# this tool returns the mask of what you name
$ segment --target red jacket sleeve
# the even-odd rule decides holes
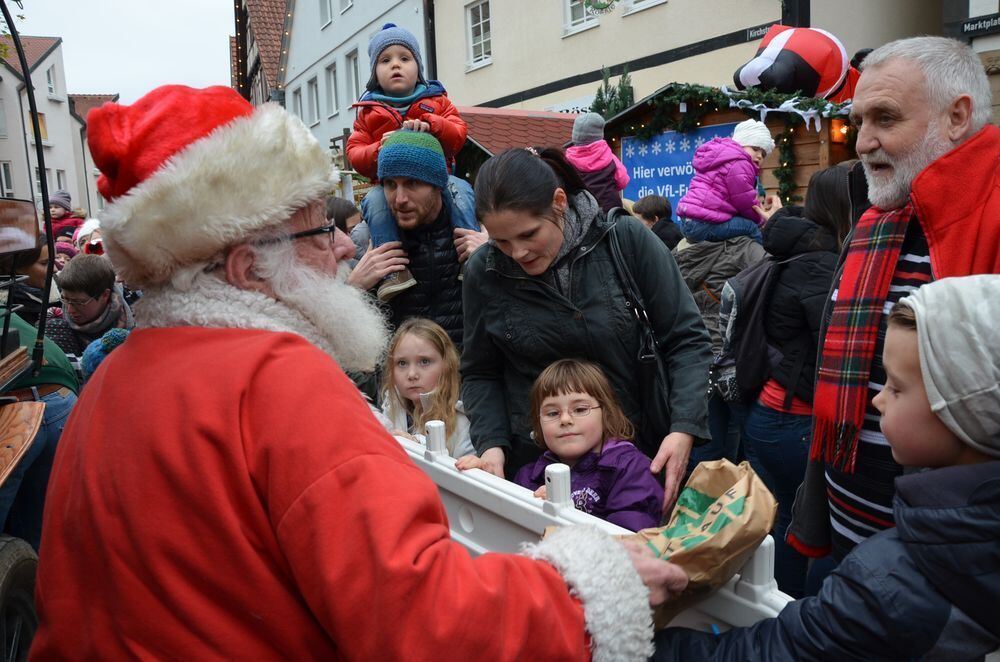
[[[452,102],[446,96],[442,96],[437,99],[439,107],[438,112],[425,114],[422,119],[430,124],[432,133],[441,143],[448,162],[452,161],[464,145],[467,135],[467,125]]]
[[[367,127],[364,119],[368,109],[362,107],[358,109],[358,115],[347,143],[347,156],[352,168],[362,175],[374,181],[377,177],[377,156],[380,145],[379,141]]]

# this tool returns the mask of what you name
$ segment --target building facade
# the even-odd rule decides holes
[[[60,38],[23,36],[21,40],[29,67],[27,74],[32,82],[38,115],[39,135],[34,134],[25,83],[25,76],[10,37],[2,38],[7,47],[6,57],[0,60],[0,187],[2,196],[41,201],[41,180],[45,180],[49,193],[62,189],[70,193],[74,207],[94,215],[102,206],[96,188],[95,168],[86,145],[86,129],[84,120],[74,112],[72,99],[67,90]],[[36,152],[36,141],[42,145],[45,164],[39,168]],[[105,98],[118,98],[112,95]]]
[[[648,95],[669,82],[695,83],[716,86],[731,84],[734,71],[753,56],[759,41],[773,23],[826,29],[842,39],[849,54],[904,36],[941,33],[942,19],[941,0],[842,0],[836,3],[810,0],[548,0],[437,0],[433,9],[439,75],[457,104],[577,112],[589,105],[599,84],[603,67],[608,66],[615,78],[628,68],[636,100]]]
[[[371,69],[367,49],[369,38],[389,22],[410,30],[417,38],[422,52],[425,76],[432,77],[434,73],[428,71],[424,2],[417,0],[294,0],[289,2],[290,26],[282,47],[282,83],[285,90],[285,107],[304,121],[324,147],[331,145],[331,139],[338,140],[337,149],[343,149],[342,139],[345,131],[351,131],[355,116],[352,104],[364,93]]]
[[[990,80],[993,97],[993,122],[1000,125],[1000,0],[945,0],[945,34],[969,41],[973,49],[980,55]]]

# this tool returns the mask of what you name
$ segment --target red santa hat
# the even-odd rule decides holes
[[[163,85],[129,106],[107,103],[88,114],[88,143],[95,162],[102,174],[98,181],[99,192],[110,202],[101,217],[101,230],[112,260],[125,281],[134,287],[146,287],[166,282],[178,268],[210,259],[225,247],[255,233],[280,224],[301,207],[328,194],[334,174],[328,156],[303,123],[274,103],[255,108],[232,89],[220,86],[201,89]]]

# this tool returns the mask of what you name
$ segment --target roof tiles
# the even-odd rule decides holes
[[[249,22],[255,38],[260,55],[261,63],[269,86],[275,88],[280,80],[279,71],[279,64],[281,52],[281,45],[287,4],[285,0],[246,0],[246,5],[249,16]]]
[[[492,154],[496,154],[508,148],[534,146],[540,147],[553,146],[560,147],[570,141],[575,114],[540,111],[531,111],[463,106],[458,109],[468,126],[468,138],[476,142]]]
[[[38,37],[21,35],[20,40],[30,69],[34,69],[37,63],[56,45],[62,40],[58,37]],[[12,38],[8,35],[1,35],[0,42],[7,47],[7,55],[3,59],[19,76],[24,77]]]
[[[116,102],[119,98],[119,94],[69,94],[68,96],[74,113],[86,123],[87,114],[92,110],[108,102]]]

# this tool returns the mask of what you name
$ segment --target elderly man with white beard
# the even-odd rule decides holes
[[[328,156],[300,121],[274,104],[254,109],[231,88],[158,87],[131,106],[107,104],[88,115],[88,138],[108,206],[101,222],[109,254],[125,281],[144,290],[133,335],[96,370],[63,434],[48,493],[36,594],[40,623],[32,652],[37,659],[590,659],[640,659],[651,653],[651,607],[687,585],[683,571],[586,527],[564,528],[520,555],[488,554],[474,559],[453,540],[435,486],[377,422],[342,369],[370,369],[379,358],[386,339],[385,323],[360,291],[342,282],[353,247],[324,217],[324,200],[331,186]]]
[[[1000,129],[990,124],[991,91],[980,59],[967,44],[940,37],[919,37],[892,42],[875,50],[866,58],[854,97],[851,118],[858,130],[856,147],[865,171],[872,207],[861,219],[846,244],[827,309],[818,365],[810,465],[796,499],[794,516],[786,541],[806,556],[819,557],[831,551],[834,562],[840,562],[854,546],[876,533],[893,526],[894,479],[902,474],[880,429],[880,414],[871,403],[887,381],[881,358],[888,314],[895,302],[930,281],[953,276],[1000,273]]]

